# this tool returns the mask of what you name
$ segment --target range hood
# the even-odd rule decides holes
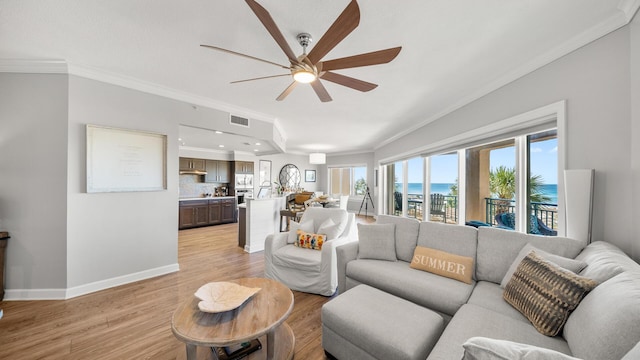
[[[206,175],[207,173],[206,171],[194,170],[180,170],[179,173],[181,175]]]

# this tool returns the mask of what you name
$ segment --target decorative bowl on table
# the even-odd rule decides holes
[[[240,306],[251,297],[261,290],[261,288],[251,288],[243,286],[230,282],[212,282],[204,285],[199,288],[194,295],[201,300],[198,304],[200,311],[210,313],[217,313],[232,310]]]
[[[317,199],[322,200],[327,200],[329,199],[329,195],[321,195],[317,197],[319,198]]]

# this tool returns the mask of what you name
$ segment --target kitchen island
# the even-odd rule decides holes
[[[247,252],[251,253],[264,250],[265,239],[268,235],[276,233],[280,231],[280,210],[285,208],[286,202],[285,196],[260,199],[250,199],[244,204],[239,204],[239,225],[244,228],[239,230],[239,235],[238,244]]]
[[[179,229],[184,229],[196,227],[223,224],[236,222],[236,199],[232,196],[222,196],[220,197],[205,197],[183,198],[179,199]]]

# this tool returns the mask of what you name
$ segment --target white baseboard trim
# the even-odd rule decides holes
[[[9,301],[32,300],[64,300],[66,295],[66,289],[6,289],[3,301]]]
[[[64,300],[106,289],[130,283],[155,277],[179,271],[179,263],[169,265],[116,277],[74,287],[65,289],[9,289],[5,291],[4,301],[33,300]]]

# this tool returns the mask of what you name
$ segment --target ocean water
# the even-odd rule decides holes
[[[550,198],[549,203],[557,204],[557,184],[544,184],[541,189],[543,194],[544,194]],[[446,195],[450,194],[453,183],[431,183],[431,193],[437,193],[441,194]],[[422,194],[422,183],[408,183],[408,194]],[[401,191],[402,187],[402,184],[396,182],[396,191]]]

